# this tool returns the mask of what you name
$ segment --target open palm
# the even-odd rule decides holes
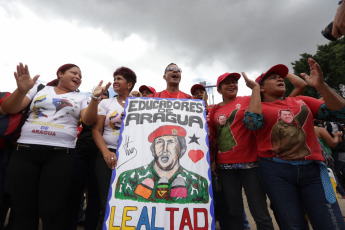
[[[37,75],[33,78],[30,77],[28,66],[26,65],[24,66],[21,62],[18,66],[17,64],[17,72],[14,72],[14,74],[17,84],[18,89],[24,92],[26,92],[30,90],[35,84],[39,76],[40,75]]]
[[[316,88],[325,82],[324,81],[324,80],[322,71],[319,65],[316,61],[309,57],[308,62],[310,69],[310,75],[308,76],[307,74],[303,73],[301,73],[301,76],[304,78],[308,85],[313,87]]]

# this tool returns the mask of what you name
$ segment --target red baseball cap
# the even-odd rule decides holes
[[[202,89],[206,91],[206,89],[203,85],[199,84],[196,84],[192,86],[191,89],[191,93],[193,96],[194,91],[198,89]]]
[[[228,77],[233,77],[237,80],[242,76],[238,73],[234,72],[235,73],[225,73],[219,76],[217,82],[217,88],[219,87],[220,83],[226,79]]]
[[[186,130],[183,128],[179,126],[169,125],[164,125],[166,126],[161,126],[152,132],[148,137],[148,140],[151,144],[157,137],[164,136],[178,136],[185,137],[186,135]]]
[[[259,84],[261,84],[265,77],[272,73],[276,73],[277,74],[283,78],[285,78],[287,75],[289,71],[288,67],[282,64],[278,64],[270,68],[267,72],[260,75],[255,81]]]
[[[144,85],[142,85],[141,87],[140,85],[139,92],[141,93],[146,89],[152,92],[152,93],[156,93],[156,90],[152,87]]]

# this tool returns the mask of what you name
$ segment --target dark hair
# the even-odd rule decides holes
[[[171,64],[167,65],[164,71],[164,74],[166,74],[166,72],[167,68],[171,65],[176,65],[177,67],[177,64],[173,63],[169,63]]]
[[[113,78],[114,77],[118,75],[122,75],[125,78],[127,82],[131,82],[132,84],[132,86],[130,90],[131,92],[136,82],[136,77],[137,79],[135,72],[129,68],[125,67],[122,66],[122,67],[117,68],[113,74]]]
[[[324,127],[323,122],[322,120],[313,119],[315,120],[312,122],[314,122],[314,126],[323,127]]]
[[[187,149],[187,147],[185,137],[179,136],[177,136],[178,141],[179,145],[180,152],[179,153],[179,159],[184,155]],[[152,153],[153,157],[155,153],[155,141],[153,141],[150,147],[150,149]]]
[[[284,111],[290,112],[293,116],[294,115],[292,111],[289,109],[281,109],[281,111],[280,109],[278,113],[279,117],[281,116],[281,112]]]
[[[46,84],[48,86],[57,86],[59,83],[59,75],[58,77],[59,72],[62,72],[64,75],[65,71],[66,71],[74,67],[76,67],[80,69],[77,65],[73,64],[65,64],[61,66],[60,66],[57,71],[56,73],[57,77],[58,78],[51,81]]]
[[[103,96],[104,94],[105,96],[109,97],[109,91],[107,90],[103,92]]]
[[[75,67],[79,68],[77,65],[73,64],[65,64],[61,66],[60,66],[57,71],[56,73],[58,77],[58,73],[61,72],[64,74],[67,70],[72,68]]]

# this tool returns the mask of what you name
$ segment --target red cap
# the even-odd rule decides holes
[[[288,67],[282,64],[278,64],[270,68],[267,72],[260,75],[255,81],[259,84],[261,84],[265,77],[267,77],[269,74],[274,73],[278,74],[280,77],[285,78],[289,72]]]
[[[206,91],[205,87],[203,85],[199,84],[196,84],[192,86],[191,89],[191,93],[193,96],[194,91],[198,89],[202,89]]]
[[[153,94],[156,93],[156,90],[152,87],[144,85],[142,85],[141,87],[140,85],[139,92],[141,93],[146,89],[152,92]]]
[[[152,132],[148,137],[149,142],[152,143],[157,137],[164,136],[178,136],[185,137],[186,135],[186,130],[183,128],[179,126],[167,125],[163,126],[161,126]]]
[[[217,84],[217,88],[219,87],[220,83],[228,77],[233,77],[237,80],[242,76],[238,73],[234,72],[235,73],[225,73],[218,77]]]

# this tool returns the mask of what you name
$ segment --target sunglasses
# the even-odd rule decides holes
[[[180,73],[182,73],[182,72],[181,68],[172,66],[168,67],[167,66],[166,72],[170,71],[168,72],[172,71],[176,71]]]

